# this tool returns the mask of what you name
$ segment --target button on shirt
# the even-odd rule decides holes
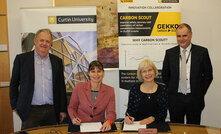
[[[190,74],[191,60],[191,50],[192,44],[190,44],[186,49],[186,58],[187,62],[186,65],[186,69],[187,83],[187,93],[191,93],[190,84]],[[180,55],[184,49],[180,47]],[[178,92],[181,93],[180,83],[179,86]],[[180,56],[180,71],[181,69],[181,60],[182,60]]]
[[[52,69],[50,60],[49,55],[49,54],[43,59],[41,59],[39,55],[38,55],[35,50],[34,55],[34,59],[35,63],[34,64],[35,71],[35,75],[34,92],[32,101],[32,105],[40,105],[49,104],[53,105],[53,95],[52,78]]]

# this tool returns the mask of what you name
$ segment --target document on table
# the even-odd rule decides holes
[[[80,128],[80,132],[100,132],[101,131],[100,128],[102,127],[102,123],[100,122],[93,122],[89,123],[81,123]]]
[[[140,121],[134,121],[134,123],[132,124],[126,124],[124,121],[123,131],[138,131],[139,128],[146,128],[146,124],[142,125],[138,122]]]

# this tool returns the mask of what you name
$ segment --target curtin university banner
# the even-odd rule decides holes
[[[136,71],[140,62],[145,59],[149,59],[154,62],[159,71],[159,76],[155,79],[159,82],[161,82],[161,74],[162,64],[165,52],[165,50],[172,47],[177,44],[176,39],[176,29],[179,25],[181,20],[180,5],[178,0],[169,1],[155,0],[118,0],[118,19],[119,45],[119,72],[120,88],[128,90],[133,85],[138,82],[136,74]]]
[[[53,44],[50,51],[52,53],[63,59],[64,67],[64,73],[67,92],[71,93],[73,89],[78,82],[83,82],[89,80],[87,74],[88,66],[90,62],[97,59],[97,34],[96,11],[96,6],[88,6],[84,7],[82,6],[80,7],[67,7],[45,8],[29,8],[21,9],[22,19],[21,18],[22,24],[22,29],[21,38],[22,42],[21,44],[23,52],[31,51],[35,49],[33,41],[35,34],[38,29],[47,28],[52,29],[53,39]]]

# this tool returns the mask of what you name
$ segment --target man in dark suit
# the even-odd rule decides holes
[[[66,91],[64,82],[63,65],[62,60],[55,55],[49,54],[49,50],[52,44],[52,32],[48,29],[40,29],[36,34],[34,40],[35,47],[35,51],[33,51],[17,55],[14,61],[10,86],[10,100],[12,109],[16,111],[20,117],[22,121],[22,129],[26,129],[28,128],[49,125],[54,125],[58,123],[63,121],[66,116],[67,108]]]
[[[162,76],[164,81],[168,88],[169,102],[169,110],[171,122],[176,123],[184,123],[184,118],[186,115],[186,124],[200,124],[201,118],[201,112],[205,106],[204,97],[213,79],[213,74],[212,67],[208,51],[206,48],[196,45],[191,43],[192,35],[192,30],[189,25],[184,23],[179,26],[176,31],[177,41],[178,44],[179,45],[167,50],[165,56],[163,63]],[[185,69],[185,72],[181,71]]]

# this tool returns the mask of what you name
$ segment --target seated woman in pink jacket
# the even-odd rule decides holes
[[[68,112],[73,124],[76,125],[80,125],[81,122],[104,122],[101,128],[99,129],[102,131],[107,131],[111,130],[111,124],[115,122],[116,117],[115,106],[115,97],[114,88],[111,87],[102,83],[103,75],[104,77],[104,72],[103,65],[98,61],[94,61],[89,64],[88,76],[89,74],[90,80],[90,81],[82,83],[77,84],[75,88],[72,93],[72,94],[68,108]]]

